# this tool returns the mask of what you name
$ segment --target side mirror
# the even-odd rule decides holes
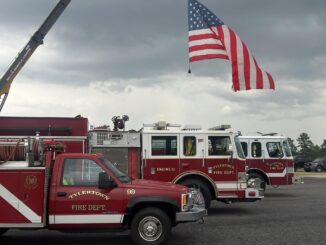
[[[228,148],[227,151],[229,152],[233,152],[233,148],[232,144],[228,144]]]
[[[99,189],[113,188],[117,186],[114,180],[105,172],[100,172],[99,175],[99,181],[98,185]]]
[[[234,156],[233,148],[232,144],[229,144],[227,148],[227,153],[230,157],[229,158],[229,162],[232,162],[233,160],[233,154]]]
[[[231,149],[231,151],[228,151],[227,154],[231,157],[228,158],[228,162],[233,162],[234,153]]]

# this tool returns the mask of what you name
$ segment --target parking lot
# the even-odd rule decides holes
[[[203,225],[197,224],[185,224],[177,226],[173,231],[172,237],[168,244],[183,245],[196,244],[200,245],[209,244],[244,244],[252,245],[255,244],[287,244],[326,244],[326,178],[317,178],[306,177],[304,184],[288,186],[283,186],[276,189],[272,188],[268,188],[264,200],[259,202],[251,203],[236,203],[228,205],[222,203],[214,202]],[[77,244],[81,245],[86,244],[132,244],[131,239],[126,232],[115,234],[109,233],[89,234],[63,233],[55,231],[48,231],[44,230],[32,232],[15,230],[11,230],[1,238],[1,244]]]
[[[186,237],[193,237],[191,244],[326,244],[326,179],[318,178],[306,178],[304,184],[277,188],[279,189],[268,188],[264,200],[260,202],[252,203],[242,203],[227,205],[215,203],[209,211],[209,215],[206,219],[205,225],[187,230],[183,235],[181,231],[184,227],[179,226],[174,240],[172,244],[188,244],[180,242],[186,233]]]

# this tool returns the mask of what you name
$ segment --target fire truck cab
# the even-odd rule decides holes
[[[229,125],[223,125],[204,130],[199,125],[189,125],[184,126],[162,122],[151,124],[144,124],[142,131],[142,177],[145,179],[152,179],[181,184],[190,187],[197,187],[202,193],[205,200],[206,208],[209,208],[212,199],[228,203],[240,201],[255,201],[263,198],[263,192],[257,187],[261,184],[252,182],[250,187],[247,183],[246,164],[239,138],[239,132],[231,130]]]
[[[276,187],[282,185],[290,185],[294,183],[299,183],[304,181],[300,178],[294,176],[294,162],[290,147],[287,138],[284,136],[280,135],[274,134],[269,134],[249,136],[239,136],[241,143],[245,155],[247,159],[249,181],[254,178],[259,178],[262,184],[260,188],[265,189],[267,184]]]

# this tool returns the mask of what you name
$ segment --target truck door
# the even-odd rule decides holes
[[[293,184],[294,172],[294,162],[292,154],[291,149],[287,140],[288,139],[284,139],[282,142],[282,145],[284,153],[286,164],[286,174],[287,184]]]
[[[265,163],[267,168],[266,171],[271,183],[269,184],[274,185],[282,185],[287,184],[287,178],[286,174],[287,170],[286,162],[284,156],[284,155],[280,141],[274,141],[270,140],[265,143],[266,148],[265,159]]]
[[[180,165],[179,156],[179,134],[161,134],[157,135],[153,134],[143,135],[147,138],[144,145],[143,154],[143,179],[152,179],[169,182],[173,180],[177,176],[179,172],[179,163]]]
[[[266,166],[266,160],[264,154],[266,151],[263,150],[262,142],[258,141],[260,140],[254,139],[256,140],[250,141],[250,153],[248,157],[248,161],[247,161],[249,169],[256,169],[260,170],[265,173],[269,171],[268,166],[267,164]]]
[[[203,172],[204,165],[205,151],[205,142],[204,135],[196,134],[197,135],[185,134],[181,134],[180,137],[180,173],[186,172],[191,170],[192,171],[199,171]]]
[[[207,138],[205,166],[209,175],[215,182],[220,193],[224,193],[227,194],[228,192],[232,193],[238,189],[238,185],[237,172],[238,172],[236,159],[231,160],[230,154],[228,152],[228,148],[231,143],[230,135],[208,135]]]
[[[49,218],[50,227],[56,227],[65,228],[65,226],[87,228],[98,227],[120,227],[123,217],[124,210],[122,210],[124,197],[122,189],[118,187],[105,189],[98,189],[98,180],[100,172],[105,172],[105,168],[100,164],[92,159],[82,158],[64,158],[61,163],[55,166],[54,172],[58,172],[54,183],[52,180],[53,191],[51,195]]]

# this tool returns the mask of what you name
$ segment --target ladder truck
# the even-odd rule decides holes
[[[60,16],[69,4],[71,0],[60,0],[59,2],[52,11],[40,27],[34,34],[30,39],[23,49],[18,54],[14,60],[9,66],[9,67],[3,75],[0,80],[0,113],[2,109],[7,98],[9,93],[10,87],[14,79],[34,52],[39,45],[43,44],[44,38],[49,31]]]

